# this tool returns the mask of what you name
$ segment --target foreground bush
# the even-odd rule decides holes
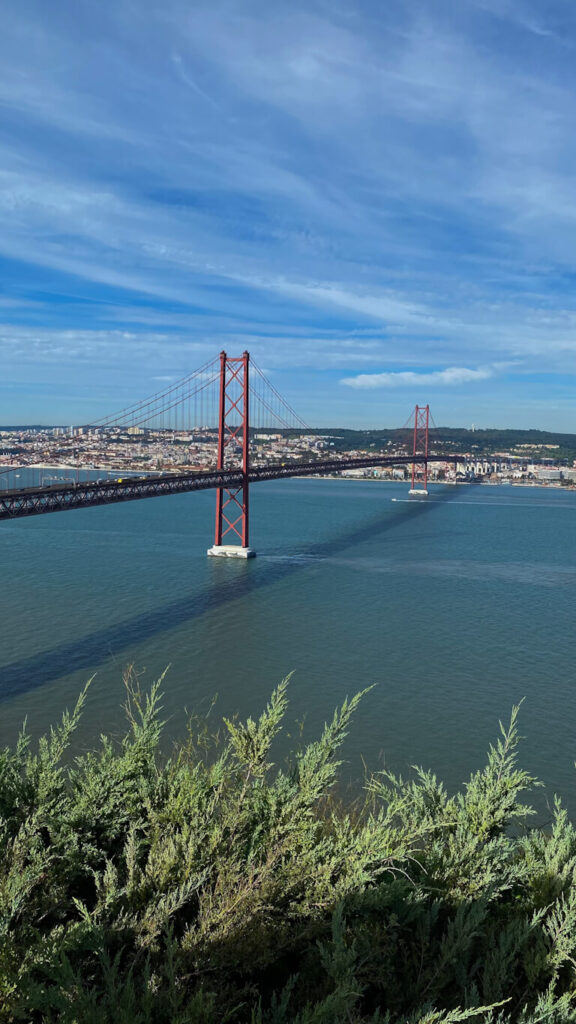
[[[0,755],[0,1020],[74,1024],[241,1024],[336,1024],[342,1022],[437,1024],[467,1020],[496,1024],[576,1021],[576,833],[559,803],[549,831],[528,830],[523,822],[531,811],[519,798],[535,781],[517,766],[516,709],[482,772],[473,775],[460,794],[450,798],[434,776],[418,769],[408,782],[382,772],[369,780],[365,805],[344,810],[327,797],[337,777],[337,753],[361,694],[343,704],[317,741],[296,754],[289,770],[279,770],[270,762],[270,747],[287,709],[284,681],[257,722],[226,722],[226,738],[208,743],[202,728],[169,759],[159,756],[159,687],[145,697],[129,685],[127,736],[117,745],[104,736],[97,751],[72,760],[65,755],[85,698],[32,752],[26,735]]]

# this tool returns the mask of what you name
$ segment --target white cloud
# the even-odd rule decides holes
[[[367,389],[424,386],[456,386],[485,380],[493,376],[494,370],[488,367],[476,369],[471,369],[463,367],[450,367],[443,370],[424,373],[420,373],[411,371],[387,372],[375,374],[363,374],[355,377],[342,379],[341,383],[352,388]]]
[[[576,20],[565,1],[551,0],[545,11],[537,0],[463,0],[457,5],[392,3],[374,11],[339,0],[296,0],[288,12],[275,0],[268,4],[171,0],[159,5],[121,0],[102,9],[65,0],[38,20],[27,5],[12,5],[0,35],[0,97],[6,129],[0,153],[1,254],[14,273],[6,278],[16,297],[1,312],[8,322],[0,337],[4,379],[13,372],[15,354],[29,366],[35,358],[57,377],[66,362],[79,381],[86,364],[109,365],[115,380],[134,373],[134,348],[141,347],[145,379],[168,372],[184,373],[224,346],[232,352],[246,348],[275,368],[301,367],[303,387],[318,388],[308,369],[344,377],[350,389],[459,386],[491,378],[500,359],[520,359],[522,374],[574,373],[576,350],[576,301],[573,296],[576,139],[573,130],[576,66],[565,50]],[[369,395],[334,389],[360,415]],[[360,373],[384,365],[388,373]]]

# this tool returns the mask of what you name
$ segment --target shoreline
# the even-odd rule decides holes
[[[139,476],[173,474],[179,472],[173,469],[157,470],[152,473],[144,473],[134,469],[111,468],[103,466],[81,467],[63,464],[56,465],[41,463],[36,463],[25,466],[16,466],[12,467],[0,466],[0,473],[19,473],[29,470],[42,470],[65,471],[75,474],[84,472],[93,473],[105,473],[110,476],[125,475],[134,475]],[[559,481],[542,482],[530,481],[516,481],[506,480],[500,481],[428,480],[429,485],[438,486],[470,486],[474,484],[484,487],[500,487],[505,486],[548,489],[554,489],[566,491],[576,491],[576,484],[563,484]],[[332,474],[312,474],[300,477],[291,477],[285,479],[331,480],[346,481],[357,483],[402,484],[411,481],[381,477],[364,477]]]
[[[470,486],[475,485],[485,487],[500,487],[507,486],[531,488],[557,489],[567,491],[576,490],[576,484],[563,485],[559,482],[553,482],[503,481],[476,481],[452,480],[444,481],[428,480],[428,486]],[[374,477],[361,477],[341,476],[333,474],[319,474],[315,475],[309,474],[298,479],[305,480],[331,479],[359,483],[409,484],[411,480],[404,480]]]

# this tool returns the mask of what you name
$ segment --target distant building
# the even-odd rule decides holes
[[[545,482],[561,481],[562,477],[562,473],[561,470],[556,468],[538,467],[535,473],[536,479]]]

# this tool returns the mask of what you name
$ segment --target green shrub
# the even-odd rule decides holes
[[[384,1024],[445,1024],[467,1020],[496,1024],[576,1023],[576,833],[558,800],[550,830],[527,828],[531,810],[521,798],[538,783],[517,766],[517,708],[480,772],[473,774],[460,793],[450,797],[435,776],[418,768],[408,781],[383,772],[368,779],[363,806],[343,807],[330,797],[339,770],[338,752],[362,693],[341,705],[318,739],[294,755],[286,770],[273,765],[270,752],[287,710],[287,680],[277,688],[258,721],[225,721],[225,735],[211,740],[201,722],[170,759],[160,756],[160,683],[144,696],[133,679],[128,681],[127,733],[119,744],[103,736],[98,749],[74,759],[67,753],[86,695],[33,750],[26,734],[0,754],[0,1020],[73,1024],[327,1024],[373,1022]]]

